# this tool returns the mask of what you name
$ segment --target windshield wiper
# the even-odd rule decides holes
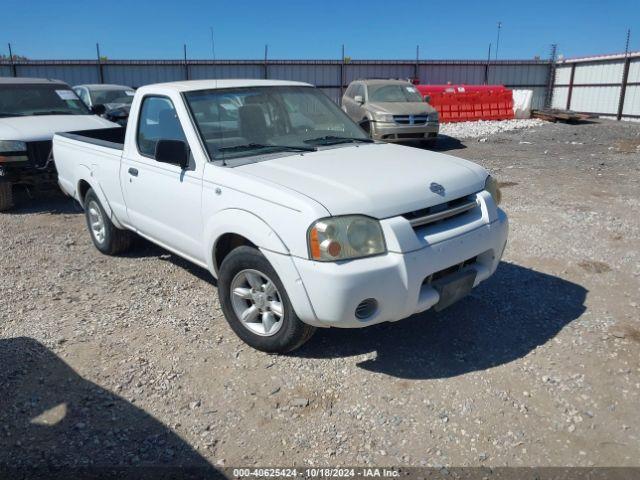
[[[358,142],[365,143],[372,143],[375,141],[369,138],[347,137],[329,135],[324,136],[305,140],[304,143],[314,143],[324,145],[331,145],[343,143],[354,143]]]
[[[25,116],[25,114],[21,113],[4,112],[0,112],[0,117],[14,117]]]
[[[58,110],[50,110],[46,111],[37,111],[32,113],[32,115],[71,115],[75,114],[73,112]]]
[[[278,151],[306,151],[310,152],[313,151],[317,151],[317,147],[305,146],[283,145],[272,144],[268,144],[251,143],[245,144],[218,148],[218,150],[222,152],[255,150],[268,149],[272,149]]]

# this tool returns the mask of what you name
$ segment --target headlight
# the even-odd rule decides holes
[[[4,140],[0,140],[0,163],[28,161],[28,157],[26,154],[27,148],[26,143],[22,141]]]
[[[312,260],[323,261],[333,261],[357,258],[386,253],[386,247],[381,227],[378,221],[372,218],[360,215],[346,215],[348,216],[330,217],[316,221],[310,228],[308,234],[309,255]]]
[[[373,115],[375,120],[379,122],[391,123],[395,121],[392,114],[390,114],[383,112],[375,112]]]
[[[0,140],[0,153],[11,152],[26,152],[27,148],[26,143],[22,141],[4,140]]]
[[[501,198],[501,193],[498,182],[493,176],[489,175],[486,180],[484,189],[490,193],[496,205],[500,204]]]
[[[436,112],[432,112],[428,114],[428,117],[429,121],[435,122],[439,120],[439,114],[436,110]]]

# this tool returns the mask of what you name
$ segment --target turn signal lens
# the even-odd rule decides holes
[[[27,162],[28,160],[28,156],[24,155],[0,155],[0,163],[4,163],[23,162]]]
[[[316,227],[315,227],[310,230],[309,239],[309,246],[312,259],[313,258],[320,258],[321,255],[320,250],[320,246],[318,238],[318,231]]]
[[[347,215],[349,216],[331,217],[319,220],[313,224],[309,230],[308,241],[310,258],[319,261],[332,261],[357,258],[386,253],[386,247],[381,227],[378,221],[369,217],[358,215]]]

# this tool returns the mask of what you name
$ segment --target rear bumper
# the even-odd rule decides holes
[[[437,137],[439,130],[439,122],[430,122],[420,125],[401,125],[394,123],[371,122],[371,135],[373,139],[390,142],[407,141],[415,140],[414,141],[434,139]]]
[[[468,261],[463,269],[476,269],[475,287],[494,273],[500,261],[507,241],[508,221],[503,211],[499,210],[493,221],[460,235],[453,236],[408,253],[390,252],[384,255],[339,263],[316,262],[296,257],[289,257],[293,262],[294,272],[288,266],[285,273],[275,266],[286,287],[297,314],[306,323],[323,327],[360,328],[383,322],[400,320],[428,309],[437,304],[440,298],[439,293],[427,280],[433,274]],[[377,308],[371,316],[363,320],[356,318],[356,308],[364,299],[376,299]],[[280,258],[279,267],[285,266]]]

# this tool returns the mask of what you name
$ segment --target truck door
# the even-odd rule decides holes
[[[155,95],[146,95],[141,101],[137,123],[130,120],[129,126],[131,133],[127,137],[127,143],[123,157],[120,175],[130,224],[141,234],[157,242],[199,261],[203,261],[201,202],[202,180],[204,162],[199,162],[191,155],[188,167],[184,170],[178,165],[156,162],[155,157],[155,148],[159,139],[178,140],[188,142],[177,111],[171,99],[165,96]]]

